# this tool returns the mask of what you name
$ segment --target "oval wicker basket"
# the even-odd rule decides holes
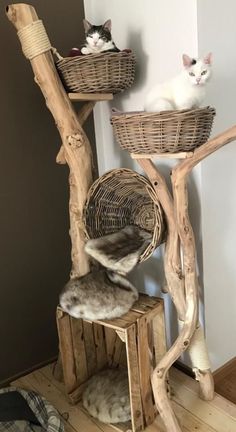
[[[115,232],[128,225],[136,225],[145,230],[152,233],[152,240],[140,258],[140,262],[146,260],[163,241],[165,236],[165,225],[163,217],[163,212],[150,182],[143,176],[129,169],[113,169],[96,180],[91,187],[88,193],[87,200],[84,209],[84,223],[86,230],[87,238],[97,238],[107,234]]]
[[[207,141],[210,135],[215,114],[215,109],[210,107],[206,107],[189,110],[167,111],[158,113],[138,112],[123,113],[113,110],[111,121],[116,138],[121,147],[127,150],[131,153],[144,153],[148,154],[155,153],[163,153],[165,152],[174,153],[193,150]]]
[[[112,52],[84,55],[64,58],[56,62],[57,69],[66,89],[71,92],[94,93],[118,93],[128,88],[133,84],[135,72],[135,55],[131,52],[121,51],[123,52],[113,53]]]

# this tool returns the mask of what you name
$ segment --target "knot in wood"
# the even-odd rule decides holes
[[[73,213],[77,215],[79,217],[82,217],[80,216],[81,214],[81,213],[78,207],[79,206],[77,206],[74,204],[70,204],[69,208],[71,213]]]
[[[187,338],[183,343],[184,347],[184,349],[187,349],[188,345],[189,347],[190,342]]]
[[[190,233],[189,232],[189,227],[185,225],[184,228],[185,235],[186,234]]]
[[[69,177],[69,185],[71,186],[75,186],[76,184],[75,178],[73,174],[70,174]]]
[[[75,148],[79,148],[83,145],[83,141],[81,135],[79,133],[75,133],[77,134],[74,134],[67,136],[67,141],[70,147]]]
[[[160,378],[162,378],[163,374],[164,373],[163,368],[159,368],[161,369],[157,369],[156,372],[157,376]]]

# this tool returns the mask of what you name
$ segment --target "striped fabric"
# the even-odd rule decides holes
[[[31,423],[27,421],[20,421],[0,422],[0,432],[6,431],[11,432],[41,432],[45,431],[50,432],[64,432],[64,427],[59,414],[55,408],[43,397],[32,391],[27,391],[19,389],[12,387],[0,389],[0,394],[6,392],[17,391],[22,395],[33,412],[38,420],[41,426],[36,426]]]

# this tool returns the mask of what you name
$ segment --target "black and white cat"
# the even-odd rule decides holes
[[[212,56],[211,52],[203,58],[199,59],[194,59],[185,54],[183,56],[183,64],[184,68],[181,73],[169,81],[156,85],[147,95],[144,107],[145,111],[154,112],[169,110],[198,108],[202,103],[205,97],[206,91],[206,84],[211,75]]]
[[[84,55],[88,54],[92,54],[104,52],[118,52],[120,51],[116,46],[112,39],[111,30],[111,19],[107,20],[103,25],[93,25],[88,21],[84,19],[83,21],[85,32],[86,41],[84,46],[81,49],[81,53]]]

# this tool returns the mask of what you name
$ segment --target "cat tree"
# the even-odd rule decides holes
[[[236,139],[236,125],[215,138],[210,140],[193,152],[171,155],[132,155],[147,174],[157,194],[157,198],[163,207],[168,225],[168,231],[164,264],[167,283],[167,289],[176,307],[180,323],[180,333],[174,344],[159,362],[152,375],[152,384],[156,404],[160,413],[169,432],[182,432],[173,410],[166,389],[166,377],[171,366],[185,350],[189,350],[196,376],[200,384],[200,394],[204,399],[209,400],[213,398],[214,390],[212,375],[210,371],[203,334],[198,322],[198,288],[196,270],[196,262],[194,236],[188,214],[187,188],[186,184],[188,175],[195,165],[219,148]],[[34,74],[35,81],[39,86],[45,98],[46,104],[53,116],[62,140],[62,146],[57,157],[57,163],[67,163],[70,170],[70,200],[69,204],[70,220],[70,232],[72,247],[72,265],[71,276],[81,276],[89,271],[89,264],[84,249],[85,239],[82,220],[82,213],[88,190],[92,182],[92,160],[90,144],[82,127],[97,100],[110,100],[113,95],[67,95],[56,71],[52,53],[53,49],[47,36],[46,32],[33,7],[26,4],[14,4],[6,7],[7,16],[14,26],[20,39],[25,56],[30,60]],[[152,160],[158,157],[172,157],[183,160],[173,169],[171,177],[173,192],[173,199],[168,189],[166,182]],[[74,363],[69,361],[67,355],[67,360],[63,365],[64,380],[68,387],[73,386],[76,379],[74,368]],[[70,99],[87,101],[78,115],[74,112]],[[63,337],[63,331],[68,335],[68,326],[76,336],[76,325],[71,329],[71,322],[67,314],[65,325],[59,331],[59,337]],[[69,339],[65,348],[70,354],[73,341]],[[183,257],[183,266],[181,256],[181,249]]]

